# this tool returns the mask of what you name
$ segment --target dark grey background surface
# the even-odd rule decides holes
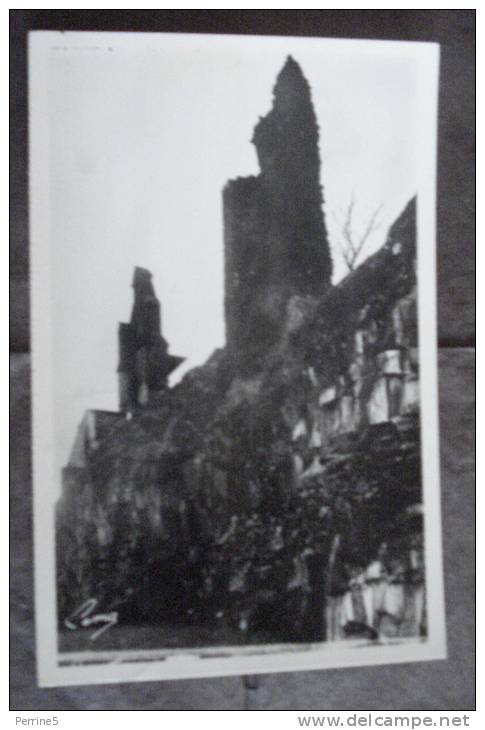
[[[11,11],[11,479],[11,710],[210,710],[453,710],[475,708],[475,636],[474,585],[475,576],[474,445],[474,324],[475,108],[475,11],[448,10],[208,11]],[[28,281],[26,32],[30,29],[210,32],[322,36],[433,41],[441,43],[438,203],[438,257],[440,413],[443,529],[449,657],[446,661],[389,666],[260,676],[250,690],[239,677],[185,681],[43,689],[36,687],[32,585],[32,541]]]

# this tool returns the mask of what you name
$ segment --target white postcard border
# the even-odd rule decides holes
[[[162,652],[137,652],[146,656],[146,661],[127,662],[130,652],[118,652],[109,663],[77,666],[59,666],[57,648],[54,510],[46,509],[49,486],[59,479],[54,464],[54,417],[52,399],[53,364],[50,271],[50,211],[48,141],[49,132],[47,94],[49,48],[60,43],[66,46],[116,44],[134,53],[142,36],[145,48],[191,42],[191,34],[146,34],[33,32],[29,36],[29,130],[31,278],[34,549],[36,642],[39,685],[43,687],[278,672],[446,659],[446,633],[443,580],[439,462],[436,297],[436,251],[434,243],[436,239],[436,178],[439,45],[427,43],[243,36],[196,36],[198,43],[220,44],[221,52],[230,43],[256,43],[279,44],[283,50],[288,43],[330,44],[335,53],[357,53],[372,43],[374,54],[408,56],[420,61],[420,108],[418,216],[418,309],[420,360],[422,473],[425,513],[426,579],[429,625],[428,639],[369,646],[362,642],[310,645],[290,649],[270,646],[265,654],[260,647],[235,648],[233,656],[221,657],[224,648],[215,646],[212,658],[200,658],[201,650],[179,650],[178,655],[156,660]]]

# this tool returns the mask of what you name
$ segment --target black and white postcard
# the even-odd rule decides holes
[[[425,43],[209,35],[34,32],[29,38],[35,577],[38,674],[41,686],[240,674],[419,661],[446,657],[441,547],[436,358],[435,209],[439,46]]]

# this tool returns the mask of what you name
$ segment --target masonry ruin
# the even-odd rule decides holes
[[[292,296],[321,296],[331,282],[332,266],[322,208],[323,199],[320,181],[320,159],[318,145],[318,129],[309,86],[298,64],[289,56],[274,86],[272,110],[256,124],[253,137],[261,170],[257,177],[239,178],[228,182],[223,192],[225,264],[225,310],[228,352],[237,354],[238,367],[253,370],[259,366],[260,358],[279,338],[287,304]]]
[[[119,610],[121,626],[171,625],[181,645],[203,645],[340,640],[354,636],[418,636],[426,633],[422,525],[419,417],[419,368],[416,300],[416,200],[410,201],[389,232],[384,246],[335,287],[330,284],[332,266],[323,213],[317,126],[309,86],[295,60],[288,58],[275,84],[272,110],[257,125],[254,135],[261,175],[229,182],[223,192],[225,236],[227,345],[169,389],[166,377],[182,359],[170,355],[160,330],[160,308],[147,270],[135,270],[135,301],[131,322],[120,326],[120,412],[90,411],[82,422],[70,460],[63,472],[63,491],[57,507],[58,610],[61,648],[73,648],[65,618],[94,595],[104,610]]]
[[[155,294],[152,282],[152,274],[147,270],[136,266],[133,279],[134,303],[130,323],[119,323],[119,363],[118,367],[119,383],[119,408],[124,411],[139,407],[152,407],[156,402],[158,397],[167,387],[169,374],[183,362],[184,358],[168,354],[168,345],[161,333],[161,322],[160,303]]]

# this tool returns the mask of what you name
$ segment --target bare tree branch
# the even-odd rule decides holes
[[[359,238],[354,232],[354,226],[355,196],[352,192],[352,196],[346,209],[338,215],[335,211],[332,217],[339,227],[342,240],[339,245],[343,258],[349,271],[353,271],[356,267],[356,263],[364,248],[371,234],[379,228],[378,217],[383,205],[378,206],[372,213],[364,230]]]

